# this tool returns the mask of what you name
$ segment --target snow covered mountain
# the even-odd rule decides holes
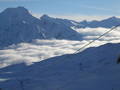
[[[5,68],[0,69],[0,87],[4,90],[20,90],[23,88],[26,90],[119,90],[120,88],[120,66],[118,63],[117,65],[117,60],[120,54],[120,44],[109,44],[111,43],[97,47],[89,48],[80,53],[74,54],[70,54],[52,58],[42,61],[38,63],[34,63],[34,64],[30,66],[26,66],[25,64],[20,64],[9,66]]]
[[[54,18],[49,16],[45,14],[39,18],[42,20],[43,18],[43,20],[47,20],[49,22],[53,22],[59,24],[63,24],[69,27],[76,26],[79,24],[79,23],[73,20],[64,19],[60,18]]]
[[[80,24],[79,27],[80,28],[90,27],[91,28],[103,27],[104,28],[110,28],[117,25],[120,25],[120,18],[115,17],[111,17],[100,21],[93,20],[95,21],[87,21],[85,20],[79,23]]]
[[[35,26],[39,25],[39,23],[40,21],[31,15],[30,14],[27,9],[26,9],[23,7],[19,7],[17,8],[8,8],[1,13],[0,14],[0,21],[1,19],[0,24],[0,46],[2,47],[7,46],[13,44],[19,43],[20,42],[29,41],[36,38],[41,38],[42,35],[41,35],[37,29],[37,27]]]
[[[75,26],[74,25],[75,22],[71,20],[62,19],[54,18],[50,17],[46,15],[43,15],[40,19],[40,27],[44,28],[42,30],[42,31],[45,35],[45,39],[46,37],[48,39],[52,37],[53,38],[60,39],[75,40],[82,40],[82,38],[81,34],[72,29],[71,26]]]
[[[56,19],[58,20],[51,18],[45,15],[41,17],[41,19],[36,18],[31,15],[28,10],[23,7],[19,7],[15,8],[8,8],[4,10],[4,11],[0,13],[0,43],[0,47],[4,47],[9,45],[18,43],[23,42],[28,42],[34,39],[49,39],[53,38],[60,39],[78,40],[82,39],[81,38],[80,34],[75,31],[69,27],[70,23],[69,21],[65,20],[64,21]],[[65,22],[63,21],[67,22],[66,24],[62,23]]]

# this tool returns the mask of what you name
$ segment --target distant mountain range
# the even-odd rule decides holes
[[[0,13],[0,47],[4,47],[12,44],[16,44],[22,42],[28,42],[34,39],[51,39],[53,38],[58,39],[62,39],[77,40],[75,39],[81,40],[81,37],[79,33],[78,33],[74,30],[69,27],[69,26],[73,25],[67,20],[57,19],[48,17],[47,15],[43,15],[40,19],[33,17],[28,11],[28,10],[23,7],[19,7],[15,8],[8,8],[4,10],[4,11]]]
[[[5,47],[10,45],[15,44],[22,42],[29,42],[35,39],[59,39],[76,40],[83,40],[82,35],[76,31],[71,28],[71,27],[82,28],[90,27],[91,28],[101,27],[110,28],[114,26],[119,24],[120,23],[120,19],[115,17],[113,17],[100,21],[92,21],[90,22],[86,21],[78,22],[71,20],[55,18],[49,17],[48,15],[44,15],[39,19],[31,15],[26,8],[22,7],[19,7],[15,8],[8,8],[4,10],[4,11],[0,13],[0,47]]]
[[[93,20],[95,21],[87,21],[85,20],[79,23],[80,24],[80,28],[84,28],[88,27],[93,28],[101,27],[106,28],[110,28],[117,25],[120,25],[120,18],[115,17],[111,17],[109,18],[104,20],[98,21]]]

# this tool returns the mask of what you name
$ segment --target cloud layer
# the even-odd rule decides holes
[[[38,62],[45,59],[52,57],[61,55],[71,53],[73,53],[81,47],[105,32],[109,30],[110,29],[100,28],[87,28],[85,29],[77,29],[77,31],[81,33],[84,37],[84,40],[82,41],[77,41],[61,40],[35,40],[31,43],[21,43],[17,45],[13,45],[9,47],[4,50],[0,50],[0,68],[3,67],[14,64],[19,63],[25,62],[25,63],[29,65],[33,63],[34,62]],[[113,31],[104,37],[102,39],[98,40],[94,43],[87,47],[95,46],[98,46],[107,43],[119,43],[120,41],[120,29]]]
[[[76,31],[82,34],[85,40],[94,40],[95,39],[106,32],[110,30],[110,29],[103,28],[99,27],[101,28],[90,28],[80,29],[76,29]],[[107,34],[103,37],[99,40],[102,40],[107,41],[116,40],[120,40],[120,28],[116,28],[118,29],[115,29]]]

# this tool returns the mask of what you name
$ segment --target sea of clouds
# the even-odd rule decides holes
[[[76,29],[76,31],[77,31],[83,35],[85,41],[86,40],[94,40],[95,39],[106,32],[110,30],[111,29],[103,28],[99,27],[101,28],[90,28]],[[103,37],[99,40],[109,41],[114,40],[119,40],[120,38],[120,28],[117,28],[107,34]]]
[[[29,43],[21,43],[17,45],[13,45],[3,50],[0,50],[0,68],[5,67],[9,65],[21,63],[27,63],[25,64],[30,65],[35,62],[38,62],[45,59],[52,57],[59,56],[65,54],[70,54],[76,52],[78,49],[86,44],[88,44],[90,41],[95,39],[110,29],[102,28],[86,28],[84,29],[76,29],[77,31],[83,35],[84,40],[83,41],[79,41],[61,40],[54,40],[56,39],[50,40],[34,40],[33,42]],[[103,44],[110,43],[119,43],[120,41],[120,30],[118,27],[118,29],[111,32],[105,36],[95,42],[89,46],[87,47],[99,46]]]

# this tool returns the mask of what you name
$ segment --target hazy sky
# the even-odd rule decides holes
[[[52,15],[56,16],[54,15],[63,16],[63,17],[66,16],[76,18],[78,16],[95,16],[93,17],[98,16],[120,16],[120,0],[0,0],[0,11],[1,11],[6,8],[11,7],[23,6],[29,10],[36,14],[45,14]]]

